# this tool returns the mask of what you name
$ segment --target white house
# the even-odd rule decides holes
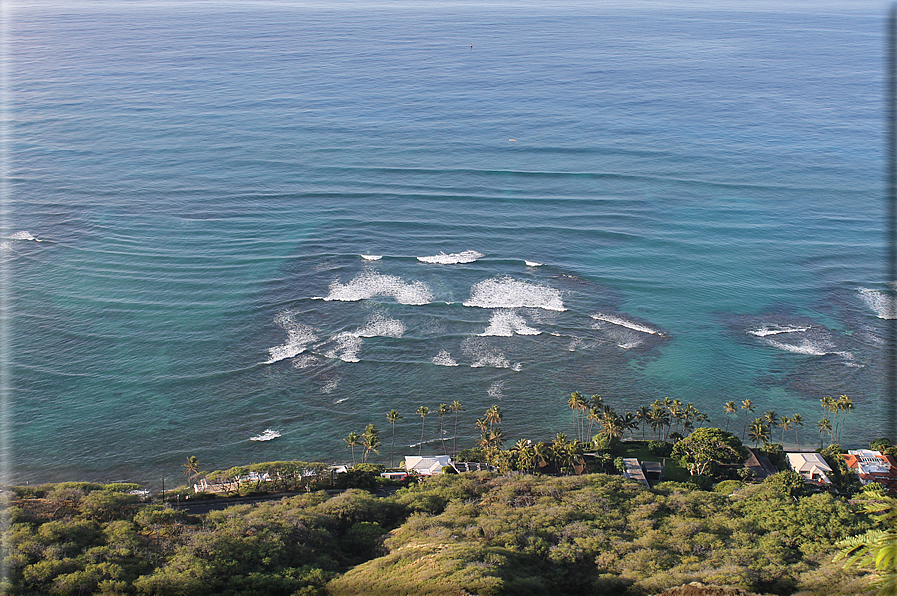
[[[831,468],[820,454],[816,453],[787,453],[786,455],[790,466],[793,470],[801,475],[806,481],[821,484],[832,484],[825,472],[832,472]]]
[[[451,456],[447,455],[440,455],[427,457],[415,456],[405,456],[405,468],[407,472],[426,476],[442,474],[442,467],[451,465]]]

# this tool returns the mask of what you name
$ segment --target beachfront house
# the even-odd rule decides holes
[[[864,485],[874,482],[881,484],[889,491],[897,491],[897,459],[890,455],[885,455],[880,452],[867,449],[860,449],[856,450],[849,450],[847,454],[843,454],[847,466],[850,470],[858,475],[860,482]]]
[[[803,477],[806,482],[821,485],[832,484],[826,473],[832,472],[832,468],[828,465],[820,454],[816,453],[788,453],[786,454],[789,465],[792,469]]]
[[[443,467],[451,465],[451,457],[448,455],[441,455],[437,456],[430,456],[426,457],[416,456],[405,456],[405,468],[406,472],[426,476],[437,475],[442,474]]]

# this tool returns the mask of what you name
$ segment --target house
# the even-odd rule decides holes
[[[408,473],[413,473],[426,476],[442,474],[442,468],[451,465],[451,457],[448,455],[441,455],[428,457],[414,456],[405,456],[405,468]]]
[[[748,457],[744,463],[744,467],[752,471],[757,479],[762,480],[778,472],[767,456],[757,449],[747,448],[749,453]]]
[[[825,472],[832,472],[832,468],[828,465],[820,454],[816,453],[787,453],[786,457],[792,469],[803,477],[805,481],[820,485],[832,484]]]
[[[860,482],[864,485],[874,482],[881,484],[890,492],[897,491],[897,459],[889,455],[884,455],[878,451],[863,449],[849,450],[847,454],[843,454],[847,467],[859,476]]]

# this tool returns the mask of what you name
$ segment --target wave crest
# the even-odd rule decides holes
[[[433,357],[432,361],[433,365],[454,367],[458,366],[458,362],[454,360],[449,352],[445,350],[441,350],[437,355]]]
[[[264,364],[271,364],[287,358],[291,358],[298,355],[303,352],[308,344],[318,340],[313,328],[296,322],[293,318],[293,313],[289,311],[284,311],[276,316],[274,320],[277,325],[281,327],[287,332],[288,336],[287,340],[279,346],[269,348],[269,358]]]
[[[868,307],[874,311],[879,318],[889,320],[897,319],[897,305],[893,296],[890,296],[881,291],[869,289],[860,289],[859,292],[861,297]]]
[[[561,292],[554,288],[514,279],[507,276],[501,276],[476,283],[471,288],[470,298],[462,304],[470,307],[493,308],[516,308],[529,307],[562,312],[567,310],[564,306]]]
[[[448,254],[442,253],[432,256],[416,257],[418,261],[434,264],[462,264],[474,262],[485,255],[474,250],[468,250],[460,253],[454,253]]]
[[[396,276],[367,272],[361,274],[346,284],[335,281],[330,285],[330,291],[324,301],[341,301],[350,302],[373,298],[379,296],[391,296],[399,303],[411,305],[421,305],[429,303],[433,298],[433,294],[424,282],[416,281],[408,283]]]
[[[537,335],[542,334],[540,330],[528,326],[526,320],[521,316],[512,311],[497,311],[491,317],[489,326],[480,336],[495,336],[510,337],[515,334],[522,335]]]

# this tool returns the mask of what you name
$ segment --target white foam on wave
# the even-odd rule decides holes
[[[524,263],[525,261],[526,266],[531,267],[539,267],[543,265],[543,263],[539,263],[539,262],[525,260]]]
[[[510,337],[515,334],[522,335],[539,335],[542,331],[528,326],[526,320],[512,310],[501,310],[495,312],[491,317],[489,326],[480,336],[493,336]]]
[[[269,348],[269,358],[264,364],[271,364],[287,358],[291,358],[303,352],[308,344],[318,339],[313,328],[296,322],[293,318],[293,313],[289,311],[284,311],[276,316],[274,320],[276,324],[284,329],[288,333],[288,338],[282,345]]]
[[[354,334],[359,337],[384,337],[401,338],[406,331],[406,327],[404,323],[396,319],[390,319],[381,314],[372,316],[364,326],[356,330]]]
[[[365,260],[372,261],[376,261],[382,259],[382,255],[370,255],[360,254],[361,258]]]
[[[311,367],[316,365],[320,363],[320,359],[314,355],[308,354],[302,354],[293,359],[292,363],[294,368],[299,369],[303,369]]]
[[[12,249],[11,245],[7,242],[3,242],[1,243],[0,244],[0,250],[12,250]]]
[[[339,359],[345,362],[350,363],[359,362],[358,354],[364,341],[355,334],[350,332],[341,332],[332,337],[331,341],[337,345],[324,353],[325,357],[333,359]]]
[[[8,240],[21,240],[42,242],[27,231],[22,230],[14,233],[7,237]]]
[[[598,313],[590,316],[593,319],[640,332],[655,335],[662,336],[665,334],[658,330],[642,324],[627,320],[617,316]]]
[[[467,338],[461,344],[462,351],[471,361],[470,368],[488,367],[501,368],[511,368],[511,363],[500,350],[488,345],[485,341],[478,338]]]
[[[816,356],[822,356],[830,353],[818,344],[804,337],[799,343],[793,344],[786,343],[766,338],[763,340],[769,345],[776,348],[795,353]]]
[[[518,363],[514,363],[511,367],[512,370],[516,372],[520,372],[522,369],[522,362],[516,362]]]
[[[867,289],[859,289],[859,294],[868,307],[874,311],[879,318],[890,320],[897,319],[897,306],[893,297],[877,290]]]
[[[331,379],[322,387],[321,392],[324,394],[329,394],[336,390],[339,384],[340,378],[336,376],[336,378]],[[339,403],[347,398],[341,399],[333,403]]]
[[[454,360],[449,352],[445,350],[441,350],[437,355],[433,357],[432,361],[433,365],[454,367],[458,366],[458,362]]]
[[[397,276],[385,275],[373,272],[364,272],[346,284],[335,281],[331,284],[328,296],[323,298],[326,301],[343,301],[350,302],[373,298],[379,296],[391,296],[399,303],[411,305],[420,305],[429,303],[433,299],[433,295],[429,288],[422,282],[416,281],[408,283]]]
[[[764,325],[759,328],[747,331],[748,334],[758,337],[767,337],[772,335],[776,335],[788,333],[796,333],[809,331],[812,327],[805,327],[770,325]]]
[[[485,255],[474,250],[468,250],[460,253],[453,253],[449,254],[441,253],[439,255],[419,257],[416,258],[422,262],[434,264],[464,264],[474,262]]]
[[[492,383],[487,391],[488,396],[493,399],[501,400],[503,397],[504,381],[496,381]]]
[[[514,279],[506,275],[478,282],[472,286],[470,298],[462,304],[469,307],[494,308],[518,308],[529,307],[562,312],[567,310],[564,306],[561,292],[554,288]]]

